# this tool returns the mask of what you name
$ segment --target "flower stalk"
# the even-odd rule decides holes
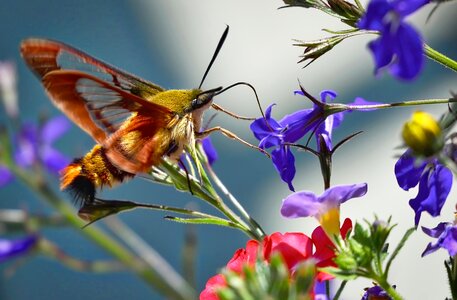
[[[429,46],[428,44],[424,43],[424,54],[430,59],[450,69],[455,72],[457,72],[457,61],[454,60],[448,57]]]

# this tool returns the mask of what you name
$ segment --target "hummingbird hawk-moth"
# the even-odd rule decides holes
[[[212,103],[213,97],[222,91],[222,87],[206,90],[201,89],[203,82],[226,38],[229,30],[227,26],[198,88],[187,90],[166,90],[158,85],[116,68],[66,44],[52,40],[32,38],[24,40],[20,47],[21,55],[29,67],[40,79],[49,97],[57,108],[82,129],[88,133],[97,143],[84,157],[76,159],[61,171],[61,189],[70,191],[77,200],[93,202],[97,189],[106,186],[110,187],[137,174],[149,171],[152,166],[157,166],[163,157],[167,156],[174,160],[178,160],[186,146],[214,131],[219,131],[228,136],[248,144],[223,128],[217,127],[202,131],[202,113],[211,106],[217,109],[222,109]]]

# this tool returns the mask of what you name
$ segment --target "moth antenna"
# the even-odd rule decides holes
[[[212,65],[217,57],[219,52],[221,49],[225,41],[228,34],[229,28],[229,26],[227,25],[225,30],[222,35],[219,41],[215,51],[211,60],[206,70],[199,86],[198,89],[201,89],[201,87],[208,73],[212,66]]]
[[[255,95],[256,100],[260,111],[262,116],[266,123],[268,127],[270,127],[268,122],[267,121],[263,110],[261,106],[260,101],[258,97],[258,95],[254,87],[250,84],[246,82],[237,82],[221,90],[214,95],[218,95],[236,86],[241,85],[245,85],[252,89]]]

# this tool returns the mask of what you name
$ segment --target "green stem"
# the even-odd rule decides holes
[[[219,210],[233,222],[238,225],[238,227],[250,237],[256,240],[260,241],[262,239],[261,238],[257,232],[252,230],[241,220],[239,216],[238,216],[222,201],[218,201],[218,203],[215,207]]]
[[[338,289],[333,299],[334,300],[338,300],[341,294],[347,283],[346,279],[345,281],[342,281],[339,288]]]
[[[454,71],[455,72],[457,72],[457,61],[454,60],[446,56],[432,48],[428,45],[424,43],[424,51],[426,56],[430,59]]]
[[[125,270],[125,266],[118,261],[83,261],[66,254],[62,250],[52,243],[44,238],[40,238],[39,245],[40,254],[41,253],[56,260],[60,263],[73,270],[85,272],[104,273],[117,272]]]
[[[266,234],[258,223],[251,217],[240,203],[226,187],[213,170],[209,164],[207,166],[208,171],[215,183],[232,203],[238,210],[245,219],[249,222],[251,229],[256,234],[256,238],[259,242],[264,238]]]
[[[159,271],[164,280],[173,284],[173,286],[184,292],[187,292],[190,297],[191,288],[185,280],[162,258],[160,254],[151,247],[134,231],[123,223],[116,215],[106,220],[107,226],[111,229],[112,233],[119,237],[140,257],[153,269]]]
[[[183,190],[187,190],[189,183],[192,190],[193,195],[203,200],[213,206],[221,212],[231,221],[237,225],[236,227],[246,233],[250,237],[259,240],[258,232],[254,231],[237,215],[226,205],[210,185],[204,189],[203,188],[198,181],[198,180],[191,176],[188,177],[183,171],[175,166],[164,160],[161,166],[166,170],[164,171],[174,179],[169,184],[174,184],[176,188]],[[175,185],[179,181],[180,186]],[[194,160],[197,164],[198,161],[195,158]],[[205,170],[201,169],[201,173]],[[211,190],[207,191],[209,187]]]
[[[440,104],[444,104],[456,102],[453,98],[449,98],[447,99],[426,99],[406,101],[401,102],[387,103],[378,104],[364,105],[358,105],[330,104],[326,104],[329,106],[335,105],[335,107],[340,106],[346,106],[346,110],[356,110],[365,111],[369,109],[383,109],[396,107],[415,106],[419,105]]]
[[[145,267],[143,262],[134,255],[125,247],[94,226],[89,226],[80,232],[90,239],[124,264],[146,282],[163,294],[174,299],[193,299],[194,293],[193,289],[179,287],[173,282],[168,282],[162,276],[159,271]],[[22,170],[11,164],[9,168],[15,175],[49,204],[62,214],[68,221],[71,225],[79,230],[86,224],[77,216],[72,206],[62,200],[46,185],[40,181],[40,176],[31,176]]]
[[[393,300],[403,300],[403,298],[388,282],[384,279],[380,280],[376,280],[376,281],[383,290],[386,291]]]
[[[451,285],[451,292],[452,298],[453,300],[457,300],[457,286],[455,286],[455,283],[457,283],[457,255],[456,255],[452,258],[453,264],[451,270],[452,271],[451,278],[450,277],[451,281],[449,284]]]

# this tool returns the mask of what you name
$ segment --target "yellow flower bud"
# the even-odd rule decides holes
[[[435,154],[441,150],[444,144],[441,129],[437,121],[428,113],[420,111],[417,111],[413,113],[411,120],[404,124],[402,135],[403,139],[407,146],[411,148],[415,153],[426,157]]]

